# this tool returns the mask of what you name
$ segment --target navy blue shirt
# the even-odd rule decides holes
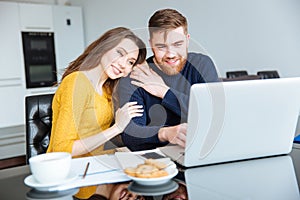
[[[128,102],[137,101],[139,105],[143,105],[144,112],[142,117],[137,117],[133,118],[122,134],[122,139],[124,143],[129,149],[133,151],[151,149],[166,145],[166,142],[160,142],[158,138],[158,132],[161,127],[177,125],[184,122],[187,122],[187,117],[189,98],[189,94],[191,85],[197,83],[215,82],[218,81],[218,77],[215,66],[210,58],[205,55],[197,53],[189,53],[187,61],[184,67],[180,73],[175,75],[167,75],[160,70],[153,62],[153,56],[146,60],[149,65],[157,74],[161,76],[164,81],[170,88],[165,95],[163,99],[153,96],[142,88],[133,85],[129,76],[121,78],[116,89],[114,106],[121,107]]]

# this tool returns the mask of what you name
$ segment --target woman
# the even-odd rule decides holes
[[[58,152],[56,151],[70,152],[73,157],[81,157],[101,154],[104,143],[122,132],[133,117],[141,116],[143,111],[142,107],[133,102],[129,102],[113,114],[112,95],[113,89],[117,79],[128,75],[134,66],[141,63],[145,60],[146,54],[145,44],[132,32],[128,28],[119,27],[110,30],[105,33],[98,39],[89,45],[81,55],[77,59],[70,63],[62,77],[62,80],[54,96],[52,108],[53,112],[52,130],[51,134],[50,143],[47,152]],[[96,186],[92,187],[82,188],[75,197],[86,199],[96,192]],[[115,123],[111,126],[114,118]]]

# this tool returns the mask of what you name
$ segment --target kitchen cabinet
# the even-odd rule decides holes
[[[22,31],[31,32],[54,32],[54,44],[59,81],[65,67],[84,51],[84,42],[83,29],[82,12],[81,7],[25,3],[9,2],[0,1],[0,21],[1,33],[0,42],[1,46],[0,51],[0,111],[0,153],[0,159],[7,158],[19,155],[25,155],[25,100],[25,95],[45,94],[54,93],[57,87],[51,87],[26,89],[25,78],[25,71],[22,40]],[[19,131],[18,127],[22,127]]]
[[[53,11],[53,20],[55,44],[56,59],[58,78],[59,82],[61,80],[61,76],[69,63],[75,59],[83,52],[84,48],[84,39],[83,28],[82,15],[82,11],[80,7],[68,6],[62,6],[56,5],[52,7]]]
[[[23,3],[19,3],[19,11],[21,30],[24,31],[53,31],[52,9],[51,5],[31,4]]]
[[[12,85],[7,85],[4,87],[0,87],[0,92],[1,96],[0,101],[0,108],[1,112],[0,119],[0,127],[5,127],[14,126],[22,124],[26,123],[25,122],[24,115],[25,117],[24,111],[25,113],[24,104],[25,90],[21,84],[10,84]]]
[[[26,149],[25,125],[21,125],[17,126],[5,128],[0,128],[0,160],[3,159],[15,157],[25,155]]]
[[[1,15],[0,20],[1,33],[0,42],[1,46],[0,51],[0,71],[1,69],[0,78],[0,87],[6,84],[7,81],[12,82],[10,81],[15,81],[21,84],[22,70],[22,61],[21,36],[19,30],[19,19],[18,4],[14,3],[0,2],[0,11]]]
[[[23,115],[24,105],[23,100],[25,92],[25,87],[22,80],[23,80],[22,71],[23,73],[23,59],[22,52],[21,35],[19,29],[19,15],[18,4],[14,3],[0,2],[0,11],[1,15],[0,20],[1,33],[0,42],[1,46],[0,51],[0,92],[1,96],[0,101],[0,108],[1,112],[0,119],[0,127],[4,127],[17,125],[24,124],[24,113]]]

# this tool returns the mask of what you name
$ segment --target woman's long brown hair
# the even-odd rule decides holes
[[[143,41],[138,37],[134,33],[128,29],[123,27],[117,27],[106,32],[99,38],[90,44],[81,55],[69,64],[64,73],[62,77],[62,80],[68,75],[76,71],[84,71],[92,69],[98,66],[104,54],[118,45],[124,38],[132,40],[138,47],[139,51],[138,57],[134,65],[140,64],[145,61],[146,55],[146,47]],[[115,80],[108,79],[105,83],[105,87],[111,92],[115,84]]]

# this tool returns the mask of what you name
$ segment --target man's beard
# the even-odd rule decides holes
[[[158,62],[155,58],[154,56],[154,60],[157,65],[158,65],[162,72],[163,72],[168,75],[174,75],[179,74],[184,67],[186,63],[186,58],[185,58],[181,56],[179,59],[179,63],[175,66],[172,66],[165,63],[164,61],[169,60],[166,58],[161,59],[163,60],[162,62]],[[178,59],[177,57],[176,59]]]

